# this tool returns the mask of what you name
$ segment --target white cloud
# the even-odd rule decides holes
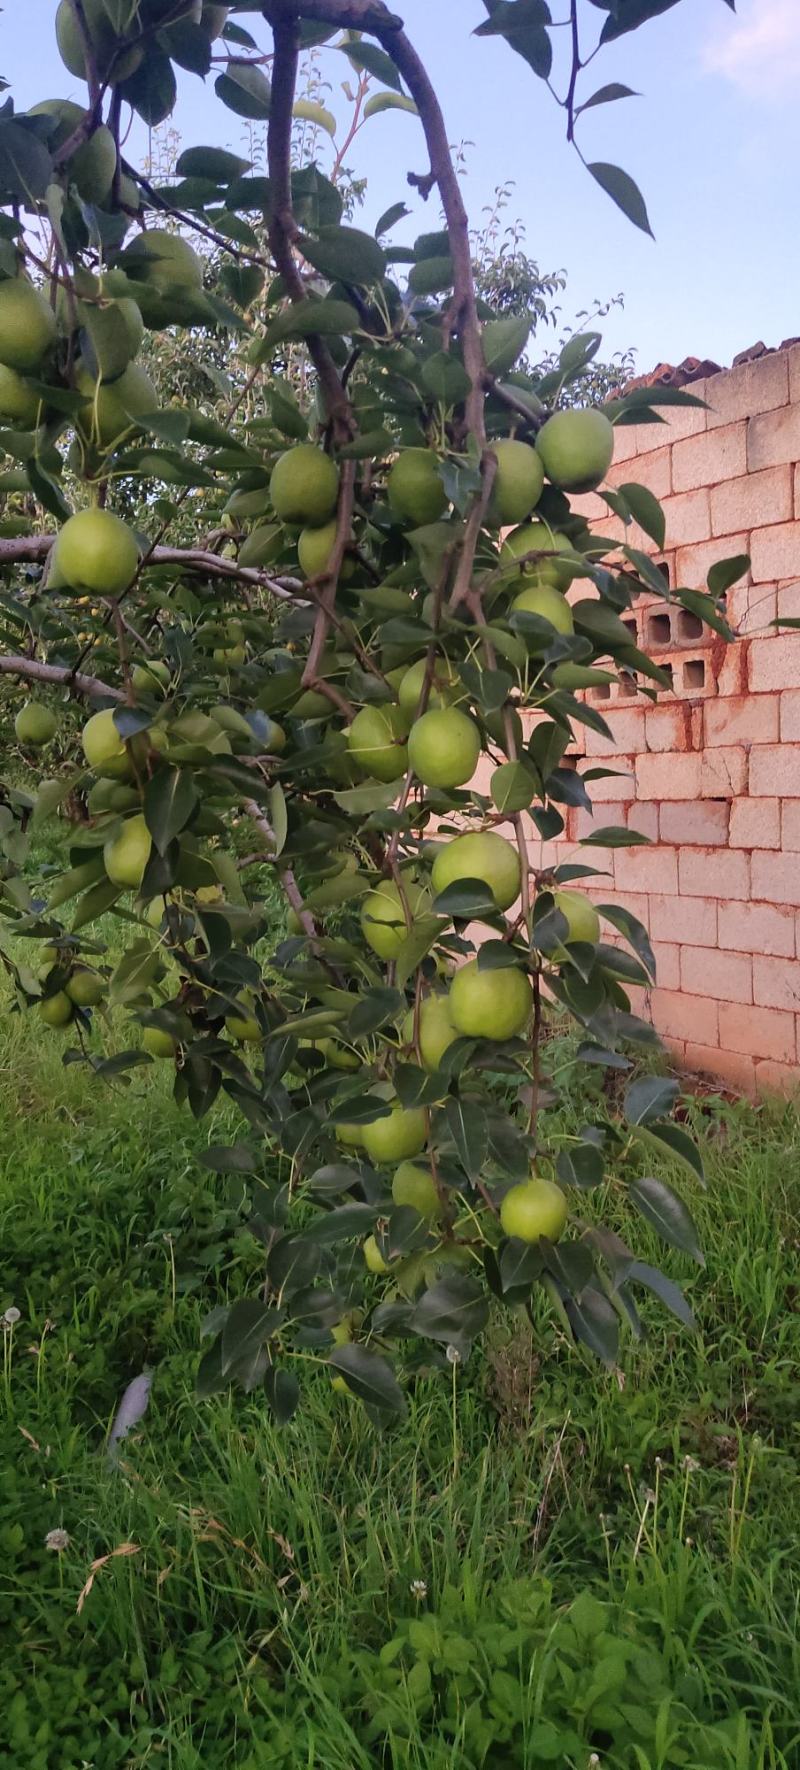
[[[767,97],[790,84],[794,87],[800,76],[800,18],[798,14],[798,0],[739,0],[743,10],[735,22],[722,18],[715,24],[713,37],[707,45],[704,60],[708,71],[723,75],[743,91],[756,97]]]

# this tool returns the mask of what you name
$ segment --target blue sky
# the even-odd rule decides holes
[[[797,191],[800,59],[797,0],[739,0],[736,17],[720,0],[687,0],[634,35],[606,47],[582,77],[584,98],[608,80],[620,80],[644,94],[588,113],[580,138],[587,158],[617,162],[635,176],[647,200],[656,243],[633,230],[588,176],[564,140],[564,119],[532,72],[498,40],[475,39],[470,32],[486,15],[479,0],[397,0],[409,33],[424,56],[442,98],[452,142],[471,142],[465,194],[476,218],[502,181],[515,181],[506,216],[523,220],[528,250],[544,270],[566,268],[565,319],[593,301],[624,292],[624,312],[612,311],[603,327],[607,350],[635,345],[640,369],[691,354],[724,362],[760,337],[769,345],[800,331],[800,238]],[[7,0],[0,16],[0,70],[10,79],[19,109],[44,96],[81,96],[80,85],[60,65],[52,32],[56,0]],[[347,159],[370,179],[365,218],[373,222],[390,201],[408,195],[405,173],[426,166],[418,122],[411,116],[386,114],[369,122]],[[174,120],[185,145],[214,141],[241,150],[244,127],[197,78],[184,74]],[[331,108],[344,109],[339,87],[346,67],[340,54],[326,52],[323,67],[332,84]],[[582,0],[583,30],[591,45],[603,15]],[[132,156],[146,147],[146,131],[139,125],[128,146]],[[268,28],[252,17],[242,19],[268,47]],[[421,212],[419,226],[436,226],[436,215]]]

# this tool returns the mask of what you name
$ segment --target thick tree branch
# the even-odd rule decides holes
[[[287,577],[279,580],[259,568],[241,566],[204,548],[185,548],[155,545],[146,556],[146,565],[174,565],[180,569],[220,578],[229,579],[266,590],[281,600],[305,599],[305,585],[299,580]],[[17,563],[34,563],[47,557],[57,537],[51,533],[47,535],[0,538],[0,567]]]
[[[94,677],[79,673],[74,674],[69,666],[55,666],[21,655],[0,655],[0,673],[55,686],[67,686],[78,695],[88,699],[99,699],[121,701],[126,697],[121,691]]]

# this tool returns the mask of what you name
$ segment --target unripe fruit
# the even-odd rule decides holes
[[[51,709],[35,702],[28,702],[18,712],[14,721],[15,734],[19,742],[32,746],[44,745],[52,740],[58,728],[57,718]]]
[[[553,531],[547,523],[535,521],[521,526],[507,536],[501,549],[500,560],[505,566],[533,551],[548,557],[530,560],[517,574],[524,584],[547,584],[564,591],[572,581],[573,571],[569,565],[558,561],[557,554],[572,550],[566,537]]]
[[[352,1393],[344,1377],[340,1373],[335,1375],[331,1379],[331,1388],[334,1393],[341,1395],[349,1395]]]
[[[499,911],[506,911],[519,897],[521,881],[521,865],[518,851],[510,842],[494,831],[466,833],[449,841],[437,851],[432,868],[432,882],[435,893],[440,893],[450,885],[464,879],[479,879],[487,886]]]
[[[40,1016],[47,1026],[59,1028],[66,1026],[72,1018],[73,1012],[73,1004],[66,992],[62,990],[43,1000],[39,1005]]]
[[[563,593],[549,584],[537,584],[525,589],[513,599],[512,608],[518,611],[532,613],[547,621],[559,634],[570,634],[574,632],[574,622],[571,608]]]
[[[369,946],[382,959],[388,962],[396,958],[408,933],[400,890],[393,880],[383,880],[363,900],[360,919],[363,936]],[[426,887],[404,878],[403,890],[408,906],[412,927],[415,919],[430,909],[430,898]]]
[[[479,969],[477,959],[472,959],[458,970],[451,984],[449,994],[451,1017],[459,1033],[465,1036],[501,1041],[511,1039],[523,1031],[531,1013],[533,998],[531,986],[526,975],[517,968]]]
[[[127,889],[139,890],[151,854],[152,838],[142,814],[136,814],[125,821],[119,834],[109,839],[104,846],[103,859],[107,875],[113,883]]]
[[[148,694],[152,696],[163,694],[169,685],[171,678],[170,668],[165,662],[158,660],[153,660],[136,666],[133,670],[131,679],[134,690],[138,693]]]
[[[568,925],[567,942],[581,942],[595,945],[600,937],[600,919],[594,904],[580,891],[564,889],[553,892],[555,907],[565,916]]]
[[[440,458],[431,450],[423,448],[409,448],[401,452],[390,471],[387,482],[388,501],[393,514],[399,521],[415,526],[422,526],[436,521],[446,509],[448,500],[439,472]]]
[[[106,980],[97,973],[87,968],[81,968],[74,971],[65,986],[65,992],[73,1003],[83,1008],[96,1006],[104,997],[106,992]]]
[[[179,234],[153,228],[143,231],[137,236],[130,257],[130,270],[136,279],[146,283],[167,296],[175,287],[201,290],[203,282],[203,263],[188,241]]]
[[[23,373],[37,373],[45,355],[56,340],[56,322],[53,310],[42,292],[21,276],[0,281],[0,363]]]
[[[481,749],[480,730],[473,720],[455,708],[435,709],[422,715],[414,724],[408,740],[408,760],[419,780],[426,786],[449,790],[465,784],[473,777]]]
[[[458,674],[446,659],[437,657],[430,685],[426,710],[443,709],[464,697],[464,689]],[[427,673],[427,659],[419,660],[402,673],[398,688],[398,699],[401,709],[412,719],[416,716],[423,684]]]
[[[376,779],[389,783],[402,777],[406,772],[408,765],[408,752],[404,741],[408,730],[407,715],[395,703],[363,707],[354,718],[347,735],[350,754],[359,767]]]
[[[314,578],[325,572],[329,564],[337,533],[337,525],[335,519],[320,526],[304,528],[298,538],[297,546],[298,558],[301,569],[307,578]],[[339,582],[345,583],[353,576],[353,561],[345,555],[339,574]]]
[[[330,1067],[343,1071],[350,1072],[358,1071],[361,1067],[362,1061],[358,1055],[332,1038],[324,1038],[312,1041],[301,1041],[301,1044],[316,1050]]]
[[[105,451],[120,443],[136,426],[139,415],[153,413],[158,407],[158,397],[154,386],[146,371],[137,364],[131,363],[115,381],[107,383],[97,382],[84,367],[80,367],[76,377],[78,390],[86,397],[86,403],[79,413],[79,427],[85,436]]]
[[[0,363],[0,417],[12,426],[27,429],[35,426],[43,409],[41,395],[32,390],[15,370]]]
[[[69,176],[84,201],[91,204],[102,205],[110,194],[116,166],[117,152],[113,134],[107,126],[101,124],[77,149],[69,161]]]
[[[441,1203],[435,1183],[429,1170],[410,1161],[403,1161],[394,1172],[391,1184],[392,1197],[398,1206],[411,1206],[429,1222],[435,1221],[441,1212]]]
[[[313,444],[301,443],[281,454],[273,470],[270,481],[269,494],[276,515],[284,522],[315,526],[326,524],[336,508],[339,486],[339,471],[331,458]]]
[[[438,1069],[445,1051],[459,1036],[452,1020],[448,996],[443,994],[425,996],[420,1005],[418,1025],[418,1043],[420,1060],[424,1068],[432,1072]],[[410,1009],[403,1023],[402,1034],[405,1044],[412,1044],[414,1036],[414,1010]]]
[[[102,79],[109,77],[115,83],[127,79],[141,63],[145,47],[137,42],[122,54],[117,53],[118,37],[102,0],[83,0],[85,18],[91,37],[97,75]],[[59,0],[55,21],[56,39],[61,58],[68,70],[78,78],[87,79],[86,55],[83,37],[71,0]]]
[[[277,722],[271,720],[264,745],[265,753],[279,755],[284,751],[286,746],[286,734],[282,726]]]
[[[536,450],[524,442],[509,439],[491,442],[490,447],[497,458],[498,466],[492,489],[488,511],[488,522],[499,527],[523,522],[539,501],[544,481],[544,469]]]
[[[123,520],[108,510],[91,509],[81,511],[69,518],[60,531],[57,539],[55,553],[58,570],[63,579],[73,590],[109,596],[118,595],[131,584],[139,564],[139,547],[134,533]]]
[[[406,1108],[397,1100],[393,1100],[390,1115],[363,1125],[363,1146],[370,1161],[374,1163],[395,1163],[418,1154],[424,1148],[428,1132],[428,1118],[424,1108]]]
[[[363,1125],[341,1122],[334,1125],[334,1134],[337,1141],[344,1147],[356,1149],[363,1149]]]
[[[546,421],[536,438],[536,448],[548,478],[562,490],[578,493],[594,490],[603,480],[613,459],[614,445],[614,429],[606,414],[595,409],[559,411]]]
[[[228,1014],[225,1018],[225,1026],[230,1036],[241,1043],[262,1043],[264,1036],[264,1032],[253,1011],[253,998],[243,994],[237,1000],[242,1012],[238,1014]]]
[[[505,1194],[500,1207],[500,1219],[502,1228],[507,1235],[529,1243],[535,1243],[543,1236],[553,1243],[559,1240],[567,1223],[569,1212],[568,1202],[561,1188],[551,1181],[535,1176],[514,1186]]]
[[[172,1035],[160,1028],[151,1026],[144,1028],[142,1034],[142,1048],[152,1056],[159,1059],[173,1059],[177,1048],[177,1044]]]
[[[369,1271],[378,1275],[388,1273],[389,1267],[382,1255],[374,1235],[370,1235],[363,1244],[363,1250],[365,1262]]]
[[[112,709],[107,709],[91,716],[84,726],[81,737],[82,746],[89,766],[104,779],[115,780],[123,779],[131,773],[130,759],[124,742],[115,724]]]

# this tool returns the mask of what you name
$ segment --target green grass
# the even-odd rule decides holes
[[[61,1062],[63,1039],[43,1032],[35,1013],[3,1019],[0,1035],[0,1312],[13,1305],[21,1319],[4,1334],[0,1398],[0,1629],[8,1647],[0,1669],[0,1766],[25,1770],[537,1770],[548,1763],[585,1770],[795,1770],[800,1763],[798,1608],[800,1329],[796,1275],[800,1217],[800,1123],[791,1109],[697,1100],[688,1113],[704,1145],[709,1191],[691,1199],[709,1262],[704,1273],[663,1252],[638,1223],[636,1248],[686,1285],[702,1331],[690,1337],[652,1302],[643,1306],[649,1336],[611,1374],[566,1344],[544,1312],[532,1331],[510,1315],[461,1369],[416,1380],[406,1422],[377,1436],[355,1402],[332,1395],[326,1373],[308,1364],[304,1409],[286,1430],[274,1429],[258,1396],[195,1401],[193,1386],[203,1317],[256,1282],[264,1259],[224,1187],[196,1158],[237,1126],[227,1107],[199,1125],[172,1105],[167,1064],[110,1087]],[[104,1454],[108,1429],[124,1385],[145,1367],[154,1372],[150,1409],[114,1468]],[[44,1546],[54,1528],[70,1538],[60,1554]],[[576,1098],[558,1124],[579,1122]]]

